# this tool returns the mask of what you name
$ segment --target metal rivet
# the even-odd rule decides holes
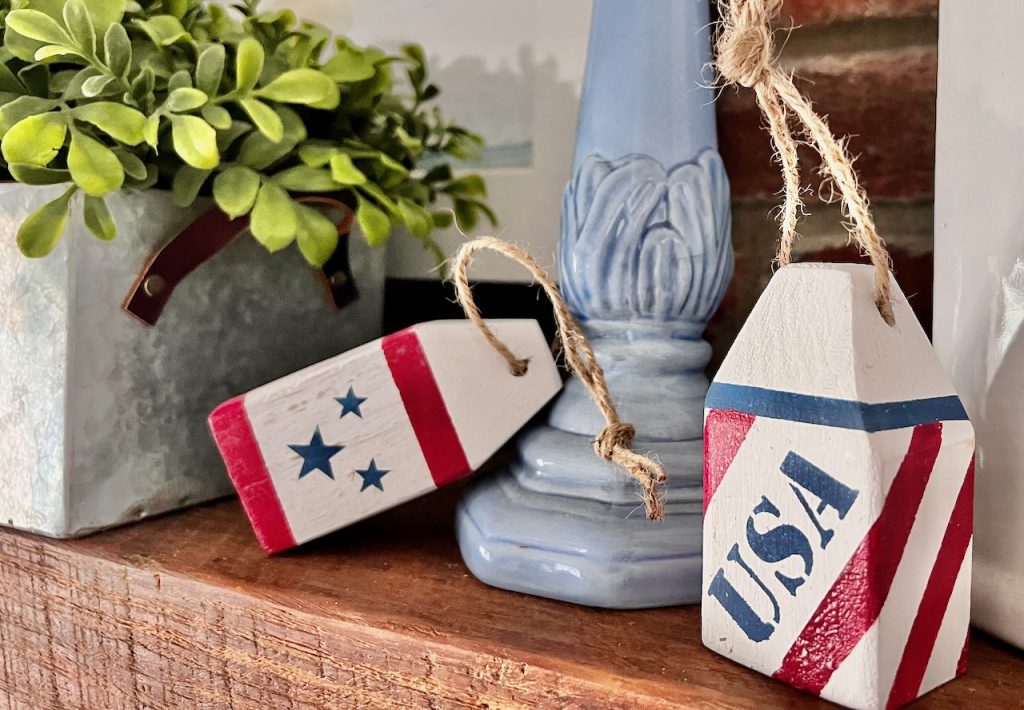
[[[165,279],[159,275],[150,275],[143,281],[143,290],[148,297],[155,297],[164,291],[167,285]]]

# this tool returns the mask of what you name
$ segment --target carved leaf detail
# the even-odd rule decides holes
[[[563,292],[571,308],[583,318],[606,320],[648,320],[656,323],[685,322],[703,325],[719,304],[733,272],[729,186],[722,162],[716,150],[707,150],[691,163],[679,164],[667,170],[656,160],[646,155],[632,155],[609,161],[593,155],[584,162],[564,194],[560,271]]]

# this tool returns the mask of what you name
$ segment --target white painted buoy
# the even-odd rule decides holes
[[[705,645],[739,663],[851,708],[899,707],[965,671],[970,597],[974,432],[928,340],[895,282],[891,282],[895,326],[886,325],[874,302],[874,267],[848,264],[798,264],[779,269],[759,301],[714,380],[706,400],[703,637]]]
[[[487,322],[515,354],[530,361],[527,373],[517,377],[470,320],[426,322],[373,342],[259,388],[223,404],[210,415],[210,425],[230,475],[263,548],[269,553],[288,549],[419,496],[470,474],[487,460],[561,389],[561,378],[539,325],[531,320],[496,320]]]

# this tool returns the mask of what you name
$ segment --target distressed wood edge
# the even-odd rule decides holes
[[[454,643],[434,629],[397,631],[368,624],[358,617],[324,617],[262,597],[174,573],[140,558],[116,560],[75,551],[70,545],[13,534],[0,537],[0,601],[0,640],[6,652],[0,672],[0,694],[12,706],[80,708],[163,707],[191,704],[201,707],[261,708],[283,699],[303,707],[337,707],[339,703],[384,708],[473,706],[498,707],[602,706],[611,708],[693,706],[740,707],[738,699],[699,685],[658,684],[526,654],[498,655],[471,642]]]

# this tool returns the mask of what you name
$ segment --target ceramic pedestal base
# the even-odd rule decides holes
[[[637,485],[617,467],[596,457],[591,442],[602,425],[599,413],[577,381],[571,379],[553,408],[548,422],[525,433],[517,440],[518,460],[502,472],[481,480],[465,497],[457,513],[457,532],[462,555],[474,576],[492,586],[598,607],[629,609],[692,603],[700,599],[702,498],[702,400],[707,385],[701,372],[710,350],[700,341],[644,341],[639,343],[601,339],[594,343],[624,421],[634,422],[642,438],[635,443],[636,451],[653,451],[669,473],[664,522],[647,521]],[[627,350],[643,355],[630,360],[624,357]]]

